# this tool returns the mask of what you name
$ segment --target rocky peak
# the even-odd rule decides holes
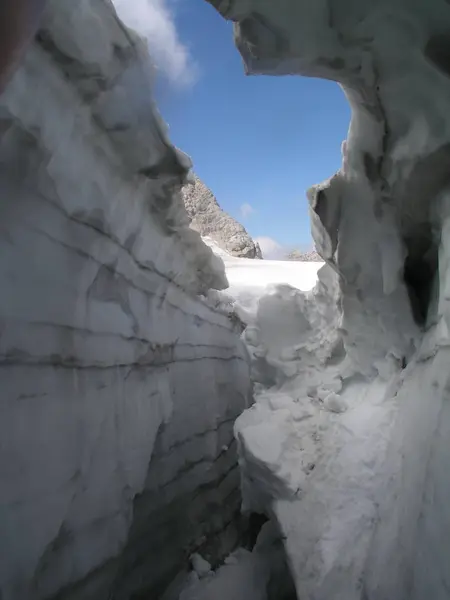
[[[220,247],[234,256],[248,258],[262,258],[261,248],[251,237],[243,226],[221,208],[212,192],[200,179],[197,175],[193,175],[192,182],[184,186],[182,190],[182,196],[190,221],[191,228],[198,232],[203,236],[207,236],[214,240]]]
[[[302,251],[298,249],[294,249],[286,256],[287,260],[295,261],[308,262],[322,262],[322,258],[319,255],[315,249],[310,250],[306,251]]]

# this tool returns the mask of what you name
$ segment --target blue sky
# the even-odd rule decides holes
[[[169,125],[171,140],[191,156],[197,173],[211,189],[224,209],[242,222],[252,236],[272,239],[282,246],[311,246],[311,241],[305,189],[334,173],[340,166],[340,146],[346,136],[350,117],[349,107],[342,91],[334,82],[298,77],[245,76],[241,59],[232,42],[232,24],[225,22],[204,0],[115,0],[116,4],[133,5],[133,12],[120,15],[147,36],[154,57],[160,69],[157,88],[157,100],[160,111]]]

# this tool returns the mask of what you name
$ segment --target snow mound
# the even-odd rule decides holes
[[[288,378],[294,377],[299,373],[307,374],[310,386],[318,377],[322,377],[322,371],[327,363],[339,361],[345,354],[342,337],[339,330],[340,314],[338,306],[339,298],[336,275],[329,266],[324,266],[318,272],[318,281],[313,291],[305,293],[287,284],[270,286],[264,290],[256,305],[256,313],[242,336],[252,356],[254,381],[263,384],[280,384]]]
[[[272,285],[279,284],[286,284],[303,291],[311,290],[316,284],[319,270],[324,263],[281,261],[269,260],[259,261],[234,257],[218,246],[211,238],[206,237],[202,239],[224,263],[229,286],[224,292],[209,291],[209,297],[216,305],[220,304],[227,305],[232,308],[243,322],[247,324],[254,320],[258,307],[259,300]]]

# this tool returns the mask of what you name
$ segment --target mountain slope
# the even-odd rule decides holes
[[[193,175],[193,182],[184,186],[182,190],[182,197],[191,222],[190,227],[203,236],[207,236],[214,240],[218,246],[234,256],[245,258],[262,258],[260,247],[253,240],[244,227],[222,209],[210,189],[197,176]]]

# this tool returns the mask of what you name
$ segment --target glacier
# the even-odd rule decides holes
[[[48,0],[39,32],[0,99],[0,279],[1,418],[0,587],[2,600],[202,599],[309,600],[447,600],[450,596],[449,554],[450,522],[448,465],[450,461],[449,308],[450,205],[448,182],[450,122],[448,118],[450,6],[446,0],[279,0],[207,0],[234,24],[235,40],[248,74],[313,76],[336,80],[343,88],[353,111],[350,130],[342,146],[342,169],[308,191],[313,237],[324,264],[249,260],[232,257],[191,229],[181,195],[192,165],[189,157],[173,146],[153,100],[154,70],[146,43],[118,19],[109,0]],[[242,545],[246,525],[243,515],[264,514],[267,519],[251,549]]]

